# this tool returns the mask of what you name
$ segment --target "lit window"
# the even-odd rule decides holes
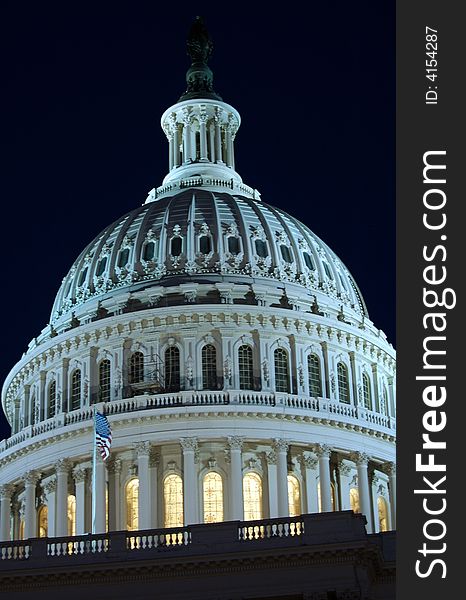
[[[47,418],[51,418],[51,417],[55,416],[56,404],[56,382],[54,379],[50,384],[48,390],[48,399],[47,414]]]
[[[106,266],[107,261],[107,257],[103,257],[98,263],[97,269],[96,272],[96,276],[99,277],[104,273]]]
[[[309,253],[305,252],[304,251],[303,255],[306,267],[311,270],[315,270],[315,265],[314,261],[312,257]]]
[[[333,274],[332,274],[328,264],[326,263],[328,262],[323,261],[323,264],[324,270],[326,274],[329,279],[333,279]]]
[[[25,523],[24,519],[20,519],[19,528],[19,538],[20,540],[24,540],[25,538]]]
[[[73,371],[71,379],[71,411],[76,410],[80,408],[81,404],[81,370],[77,369]]]
[[[292,263],[294,260],[292,255],[291,250],[288,246],[284,245],[281,245],[280,248],[283,260],[288,263]]]
[[[255,242],[255,247],[257,256],[261,258],[266,258],[268,255],[268,251],[266,242],[262,240],[256,239]]]
[[[129,371],[129,383],[133,384],[142,382],[144,379],[144,356],[142,352],[137,351],[132,354],[130,358]]]
[[[152,241],[146,243],[143,250],[143,260],[148,261],[153,260],[153,259],[155,255],[155,243]]]
[[[310,354],[308,357],[308,366],[309,386],[309,390],[310,396],[315,397],[322,397],[321,377],[320,362],[318,356],[314,354]]]
[[[164,494],[164,527],[168,528],[175,527],[179,527],[183,526],[184,515],[183,508],[183,483],[181,477],[176,474],[171,474],[164,478],[163,488]]]
[[[335,488],[333,483],[331,483],[331,510],[335,512]],[[319,482],[317,487],[318,497],[318,506],[319,512],[322,512],[322,508],[321,489],[320,482]]]
[[[363,391],[363,402],[364,408],[369,409],[367,410],[372,410],[372,400],[371,396],[370,383],[368,375],[364,373],[362,377]]]
[[[165,390],[174,392],[180,390],[180,352],[177,346],[169,346],[165,352]]]
[[[260,476],[254,472],[248,472],[243,479],[243,491],[244,513],[244,520],[246,521],[262,519],[263,512],[262,511],[262,481]]]
[[[78,282],[78,287],[81,287],[84,283],[87,275],[88,269],[88,267],[86,267],[81,271]]]
[[[349,384],[348,371],[347,366],[340,362],[337,366],[338,390],[339,398],[340,402],[348,404],[350,403],[350,395]]]
[[[222,477],[217,472],[210,472],[205,475],[203,485],[204,523],[217,523],[223,521],[223,484]]]
[[[107,359],[103,359],[99,364],[99,402],[106,402],[110,401],[110,361]]]
[[[200,253],[205,254],[209,254],[211,251],[212,247],[211,240],[210,236],[204,235],[199,238],[199,245]]]
[[[301,514],[300,488],[299,482],[295,475],[288,475],[287,479],[288,483],[288,498],[289,512],[290,518]]]
[[[126,488],[126,529],[130,531],[138,530],[138,504],[139,482],[139,478],[133,478],[127,483]]]
[[[209,390],[217,389],[217,380],[216,357],[216,351],[215,347],[211,344],[206,344],[202,349],[202,377],[203,389],[211,389]]]
[[[285,392],[289,393],[290,389],[289,384],[289,375],[288,356],[286,350],[279,348],[274,351],[275,379],[275,388],[277,392]]]
[[[383,497],[379,496],[377,500],[378,513],[379,521],[379,531],[383,532],[388,530],[388,518],[387,503]]]
[[[67,500],[67,508],[68,530],[68,536],[76,536],[76,500],[75,496],[70,494]]]
[[[240,253],[240,241],[238,237],[230,236],[228,238],[228,250],[230,254],[236,255]]]
[[[48,533],[48,506],[44,505],[39,508],[38,514],[38,537],[42,538],[47,537]]]
[[[173,237],[171,241],[171,255],[175,257],[180,255],[182,251],[182,238],[180,237]]]
[[[129,256],[129,248],[124,248],[126,249],[121,250],[119,254],[117,266],[121,268],[125,267],[128,262]]]
[[[357,488],[351,488],[349,492],[350,500],[350,504],[351,510],[356,513],[360,513],[360,509],[359,492]]]
[[[241,345],[238,350],[239,377],[240,383],[240,389],[253,389],[253,351],[250,345]]]

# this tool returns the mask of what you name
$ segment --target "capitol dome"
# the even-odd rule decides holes
[[[145,203],[115,221],[86,246],[61,283],[49,322],[8,375],[2,390],[2,406],[12,428],[12,436],[0,443],[0,541],[59,536],[72,540],[91,530],[91,503],[95,505],[95,532],[173,528],[180,534],[192,524],[230,520],[299,519],[300,514],[352,509],[365,515],[369,533],[395,528],[395,469],[395,352],[383,333],[370,320],[362,295],[349,271],[332,250],[303,223],[261,199],[259,192],[244,183],[235,168],[234,142],[240,123],[240,114],[214,91],[212,73],[207,64],[212,45],[200,21],[196,21],[187,43],[191,58],[186,93],[162,115],[162,127],[167,136],[169,171],[161,186],[150,191]],[[96,464],[94,494],[91,486],[94,409],[107,416],[113,437],[110,459]]]

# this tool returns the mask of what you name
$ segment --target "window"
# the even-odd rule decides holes
[[[98,277],[102,276],[105,270],[107,261],[107,257],[104,257],[100,259],[97,266],[96,275]]]
[[[238,237],[230,236],[228,238],[228,250],[230,254],[236,255],[240,253],[240,241]]]
[[[54,380],[49,384],[48,393],[47,418],[51,418],[51,417],[55,416],[56,404],[56,381]]]
[[[223,521],[223,483],[221,475],[215,472],[210,472],[205,475],[203,483],[203,493],[204,523],[217,523]]]
[[[67,504],[68,531],[69,536],[76,536],[76,497],[72,494],[68,495]]]
[[[107,359],[103,359],[99,364],[99,402],[106,402],[110,401],[110,361]]]
[[[387,503],[383,497],[379,496],[377,499],[378,514],[379,520],[379,531],[383,532],[388,530],[388,518]]]
[[[166,349],[165,354],[165,391],[180,391],[180,352],[177,346],[171,346]]]
[[[211,237],[206,235],[204,235],[199,237],[199,245],[200,253],[204,254],[208,254],[211,252],[212,248]]]
[[[333,275],[327,262],[323,261],[323,265],[325,273],[329,279],[333,279]]]
[[[143,251],[143,260],[148,261],[153,260],[153,259],[155,255],[155,244],[152,240],[151,242],[147,242],[144,246]]]
[[[39,508],[38,515],[38,537],[42,538],[47,537],[48,533],[48,508],[45,504]]]
[[[307,268],[311,270],[315,270],[315,265],[314,261],[312,257],[309,253],[305,252],[303,254],[305,264]]]
[[[255,248],[257,256],[261,258],[266,258],[268,255],[268,251],[266,242],[262,240],[256,238],[255,243]]]
[[[124,248],[126,249],[121,250],[119,254],[117,266],[121,268],[125,267],[127,265],[129,257],[129,248]]]
[[[129,371],[129,384],[139,383],[143,382],[144,378],[144,356],[142,352],[137,351],[132,354],[130,358]]]
[[[289,375],[288,356],[286,350],[279,348],[274,351],[275,379],[275,388],[277,392],[290,392],[289,381]]]
[[[291,250],[288,246],[284,245],[281,245],[280,247],[283,260],[288,263],[292,263],[294,260],[292,255]]]
[[[88,269],[88,267],[86,267],[81,271],[78,282],[78,287],[81,287],[84,283],[87,275]]]
[[[289,516],[293,517],[301,514],[300,489],[299,481],[296,476],[292,475],[288,475],[287,479],[288,483],[288,494]]]
[[[138,530],[138,502],[139,482],[139,478],[133,478],[127,483],[126,488],[126,529],[130,531]]]
[[[253,351],[250,345],[241,345],[238,350],[239,379],[240,385],[240,389],[244,389],[253,390]]]
[[[348,404],[350,403],[350,395],[349,386],[348,371],[347,366],[340,362],[337,366],[338,389],[339,401]]]
[[[211,344],[206,344],[202,349],[202,379],[203,389],[211,389],[209,390],[217,389],[217,381],[216,358],[216,351],[215,347]]]
[[[321,373],[320,366],[320,360],[316,354],[310,354],[308,357],[308,366],[309,386],[309,390],[310,396],[315,397],[322,397]]]
[[[260,476],[254,472],[248,472],[243,478],[243,491],[244,513],[244,520],[246,521],[262,519],[263,512],[262,511],[262,481]]]
[[[362,381],[363,401],[363,407],[369,410],[372,410],[372,400],[371,396],[370,383],[368,375],[364,373],[362,376]]]
[[[77,369],[73,371],[71,379],[71,410],[78,410],[81,406],[81,370]]]
[[[341,273],[340,272],[339,277],[342,287],[346,290],[344,291],[348,291],[347,285]]]
[[[180,256],[182,251],[182,238],[180,237],[173,237],[171,241],[171,255],[175,257],[176,256]]]
[[[350,504],[351,510],[356,513],[361,513],[360,509],[359,492],[357,488],[351,488],[349,492],[350,500]]]
[[[331,483],[331,510],[335,512],[335,507],[336,503],[335,500],[335,488],[333,483]],[[319,512],[323,512],[322,509],[321,489],[320,482],[319,482],[317,487],[318,497],[318,506]]]
[[[184,519],[183,504],[183,483],[181,477],[176,474],[171,474],[164,478],[163,486],[164,498],[164,528],[178,527],[182,527]]]

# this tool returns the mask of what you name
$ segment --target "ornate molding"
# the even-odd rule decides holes
[[[150,442],[148,441],[138,441],[133,444],[135,450],[138,457],[141,456],[150,456],[151,446]]]
[[[180,439],[180,443],[182,447],[183,453],[188,452],[196,452],[198,449],[198,439],[194,437],[189,437],[191,438],[182,438]]]
[[[351,466],[347,464],[344,460],[340,460],[338,463],[338,469],[341,476],[345,476],[346,477],[350,475],[351,471]]]
[[[316,455],[320,458],[330,458],[332,452],[332,448],[328,445],[324,444],[318,444],[314,447],[314,451]]]
[[[275,450],[277,453],[288,452],[289,446],[288,440],[277,438],[273,440],[273,446]]]
[[[87,477],[88,469],[84,467],[78,466],[74,468],[72,473],[74,480],[76,484],[85,482]]]
[[[244,439],[240,436],[231,436],[227,438],[227,439],[230,451],[233,450],[237,450],[241,451],[242,448],[244,443]]]
[[[55,493],[56,492],[57,484],[56,477],[54,477],[48,481],[45,486],[45,490],[47,494]]]
[[[266,461],[268,465],[276,465],[277,463],[277,454],[275,450],[271,450],[271,451],[265,453],[265,455]]]
[[[12,484],[4,484],[0,486],[0,498],[4,500],[10,499],[14,492],[15,488],[16,487]]]
[[[351,455],[351,459],[355,462],[357,466],[365,466],[367,467],[371,458],[369,455],[363,452],[355,452]]]
[[[392,462],[388,462],[384,463],[383,468],[383,469],[386,474],[387,474],[391,477],[396,477],[396,463]]]
[[[38,472],[33,470],[25,473],[23,478],[25,485],[36,485],[40,479],[42,475]]]
[[[58,459],[54,464],[54,468],[57,474],[58,473],[68,473],[68,472],[71,468],[71,464],[69,460],[67,459]]]
[[[316,469],[318,465],[318,458],[312,454],[306,452],[301,455],[300,460],[302,466],[306,469]]]
[[[119,474],[121,473],[122,469],[122,460],[118,458],[111,458],[107,463],[107,469],[110,473]]]

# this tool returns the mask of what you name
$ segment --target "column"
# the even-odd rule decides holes
[[[318,474],[317,470],[318,464],[318,460],[316,456],[309,452],[304,452],[301,459],[301,465],[304,471],[305,477],[305,513],[318,513],[319,511],[317,488],[317,480]]]
[[[195,465],[195,453],[198,448],[197,438],[182,438],[180,441],[183,453],[183,488],[184,510],[184,525],[195,524],[198,520],[196,512],[197,496],[197,481]]]
[[[37,537],[36,508],[35,504],[36,498],[36,485],[40,477],[38,473],[34,471],[29,471],[24,475],[25,489],[25,522],[24,535],[25,539]]]
[[[68,472],[71,464],[65,459],[60,459],[55,463],[55,467],[57,479],[56,498],[56,531],[55,535],[58,537],[67,536],[68,534]]]
[[[158,469],[160,460],[160,456],[157,451],[156,448],[152,447],[149,456],[149,469],[150,475],[149,479],[151,487],[150,492],[151,500],[150,523],[151,528],[158,528]]]
[[[23,406],[22,419],[20,419],[20,428],[22,428],[32,424],[31,416],[32,414],[32,409],[30,405],[31,400],[30,391],[30,385],[26,383],[23,387],[24,395],[22,405]]]
[[[230,520],[243,520],[244,516],[243,501],[243,485],[242,462],[242,454],[243,438],[239,436],[228,437],[228,442],[230,453],[229,498]]]
[[[277,486],[277,455],[274,449],[267,453],[266,454],[268,482],[269,514],[269,518],[274,518],[278,517],[278,509]]]
[[[56,408],[56,415],[66,411],[68,406],[68,398],[69,376],[69,367],[70,359],[66,358],[62,360],[61,379],[61,394],[57,397]]]
[[[385,470],[389,477],[389,488],[390,510],[390,521],[391,529],[396,530],[396,463],[390,462],[385,464]]]
[[[168,132],[169,146],[169,171],[171,171],[174,165],[173,163],[174,149],[173,151],[174,141],[174,136],[173,131],[171,128]]]
[[[341,505],[341,510],[351,510],[350,495],[350,484],[351,466],[344,460],[340,460],[338,463],[338,470],[340,483]]]
[[[85,497],[87,478],[87,469],[79,464],[73,471],[73,477],[75,482],[76,498],[76,535],[82,535],[86,533],[86,522],[85,518],[86,514],[86,501]]]
[[[95,533],[106,533],[106,473],[105,464],[101,457],[97,456],[96,464],[95,485],[95,497],[92,499],[95,512],[95,519],[94,523],[95,529]]]
[[[321,507],[321,512],[332,512],[332,495],[330,473],[330,464],[331,448],[327,445],[320,445],[316,447],[315,452],[317,454],[319,463],[319,479],[320,485]]]
[[[289,516],[288,487],[288,482],[287,475],[288,477],[287,454],[289,445],[285,439],[274,439],[274,446],[277,456],[277,494],[278,516],[283,517]]]
[[[226,157],[225,161],[227,165],[227,166],[231,166],[231,128],[229,124],[225,126],[225,139],[226,153]]]
[[[367,520],[367,524],[366,528],[369,534],[373,532],[371,513],[371,506],[369,486],[368,469],[369,455],[358,452],[354,454],[354,459],[357,465],[359,498],[361,513],[365,515]]]
[[[0,487],[0,541],[9,541],[10,539],[11,506],[11,497],[14,490],[14,486],[10,484],[5,484]]]
[[[221,122],[220,117],[221,111],[217,111],[215,119],[215,157],[217,163],[222,163],[222,152],[221,131]]]
[[[47,408],[48,398],[46,398],[46,371],[40,371],[39,398],[39,421],[45,420],[47,417]]]
[[[150,529],[151,503],[151,487],[149,467],[150,443],[147,441],[141,441],[134,444],[137,456],[138,466],[139,489],[138,492],[138,529]]]
[[[112,457],[111,461],[107,461],[108,481],[108,490],[109,488],[108,506],[109,516],[108,520],[109,524],[109,531],[118,531],[122,529],[120,512],[121,500],[121,477],[122,463],[121,459]]]
[[[211,162],[215,162],[215,125],[213,121],[211,121],[209,127],[210,152],[210,156],[209,158]]]
[[[56,491],[57,483],[56,478],[54,475],[47,483],[45,486],[46,495],[47,499],[47,507],[48,511],[47,514],[48,524],[47,537],[56,537]]]
[[[199,117],[200,131],[200,160],[204,162],[208,162],[207,147],[207,134],[206,130],[207,118],[207,114],[201,113]]]
[[[179,143],[180,145],[179,136],[178,125],[175,120],[173,123],[173,156],[172,161],[174,169],[175,168],[179,166],[180,162]]]

